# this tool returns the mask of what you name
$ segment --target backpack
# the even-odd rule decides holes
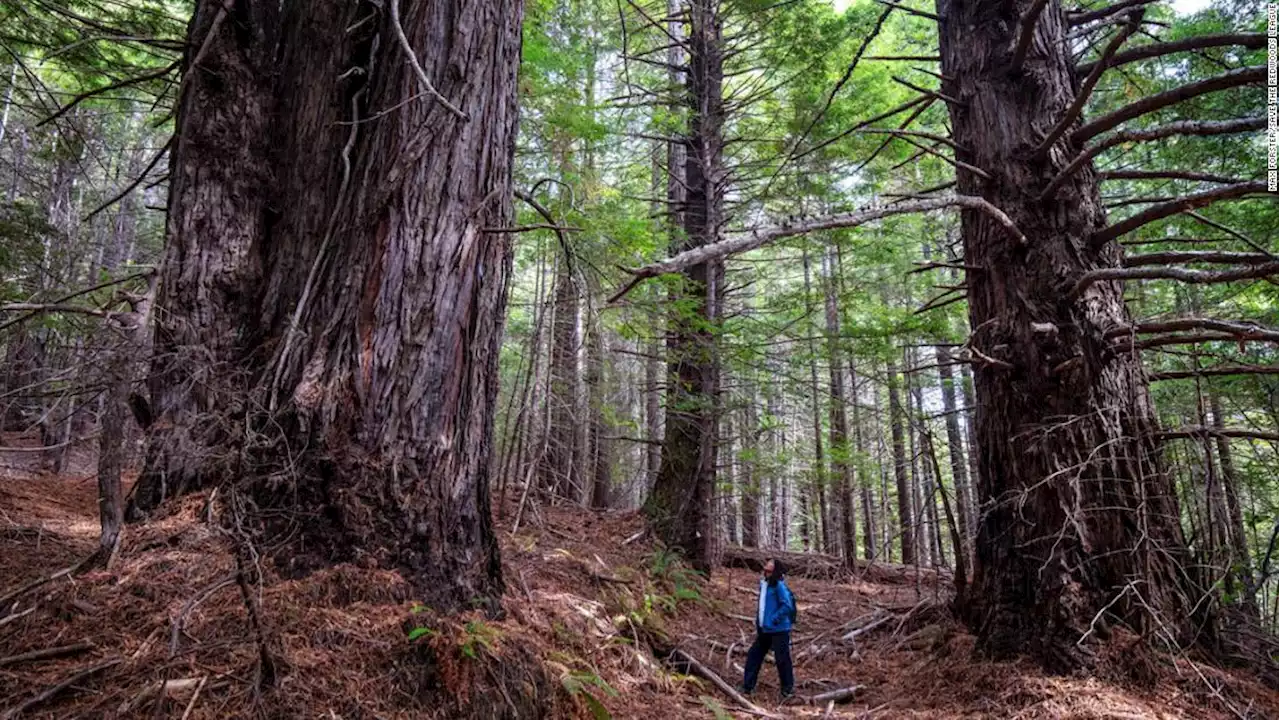
[[[788,590],[790,593],[792,601],[790,612],[790,618],[793,626],[796,624],[798,615],[798,598],[794,590],[792,590],[788,585]]]

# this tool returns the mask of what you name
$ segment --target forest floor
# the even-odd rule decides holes
[[[127,529],[122,551],[110,570],[60,578],[0,604],[0,717],[371,718],[448,717],[415,691],[415,658],[408,635],[417,618],[405,583],[395,573],[346,565],[287,581],[265,566],[263,584],[251,590],[276,661],[274,688],[255,693],[258,656],[229,540],[205,518],[206,494],[180,500],[163,516]],[[656,656],[676,648],[735,685],[752,631],[756,577],[750,570],[720,569],[707,581],[689,574],[645,537],[639,515],[552,508],[512,534],[513,506],[498,515],[507,590],[502,620],[481,619],[431,632],[433,648],[456,641],[467,657],[533,652],[554,681],[547,717],[680,718],[751,717],[703,678],[682,674]],[[852,701],[827,707],[777,703],[777,672],[767,663],[753,701],[773,717],[918,718],[1275,718],[1276,691],[1247,677],[1175,657],[1115,678],[1054,677],[1023,663],[983,663],[972,658],[973,638],[945,612],[946,582],[891,565],[841,580],[790,579],[799,601],[799,623],[793,637],[798,692],[802,697],[857,685]],[[77,451],[60,477],[37,471],[37,453],[0,453],[0,595],[78,562],[97,546],[96,485],[91,454]],[[21,654],[49,648],[67,648],[58,657],[14,659]],[[1127,640],[1118,632],[1104,651],[1124,658]],[[33,445],[35,440],[6,435],[4,447]],[[504,707],[474,714],[499,718]]]

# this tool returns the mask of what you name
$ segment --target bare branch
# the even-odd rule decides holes
[[[1253,439],[1274,442],[1280,441],[1280,435],[1275,432],[1259,431],[1248,429],[1224,428],[1217,428],[1198,426],[1191,426],[1171,431],[1160,432],[1156,435],[1161,439],[1176,439],[1201,438],[1206,436],[1219,437]]]
[[[1226,186],[1190,195],[1165,203],[1155,205],[1120,222],[1107,227],[1093,234],[1090,241],[1095,247],[1151,223],[1170,216],[1202,207],[1221,201],[1235,199],[1268,192],[1266,181],[1251,181]]]
[[[69,112],[83,102],[108,92],[162,78],[170,74],[180,66],[180,61],[176,61],[166,67],[146,74],[121,80],[102,87],[87,91],[78,95],[51,115],[37,123],[36,127],[40,127],[54,121]]]
[[[882,128],[863,128],[858,132],[873,134],[883,134],[902,137],[915,137],[928,139],[940,143],[945,144],[955,150],[960,151],[961,149],[958,144],[949,138],[939,135],[925,132],[901,130]]]
[[[1059,121],[1046,136],[1038,147],[1033,151],[1034,155],[1039,156],[1048,151],[1076,120],[1079,116],[1106,68],[1111,58],[1139,27],[1144,11],[1139,9],[1131,13],[1122,29],[1111,40],[1103,51],[1097,64],[1083,82],[1080,89],[1072,103]]]
[[[1208,330],[1230,334],[1249,340],[1263,340],[1273,342],[1280,342],[1280,334],[1275,330],[1247,322],[1229,321],[1211,318],[1187,317],[1168,320],[1141,321],[1132,325],[1116,328],[1105,333],[1105,337],[1114,338],[1134,334],[1184,331],[1191,330]]]
[[[959,169],[964,169],[986,180],[991,180],[992,176],[984,170],[966,162],[951,158],[937,151],[934,147],[930,147],[916,141],[910,137],[905,135],[895,135],[904,141],[916,147],[922,151],[937,157]]]
[[[1245,182],[1243,178],[1234,178],[1212,174],[1173,170],[1114,170],[1097,173],[1100,180],[1182,180],[1226,184]]]
[[[1268,68],[1264,65],[1240,68],[1147,97],[1118,109],[1081,127],[1071,135],[1073,142],[1080,144],[1129,120],[1204,94],[1248,84],[1265,82]]]
[[[170,136],[163,147],[155,155],[137,178],[136,178],[120,192],[98,206],[86,215],[84,221],[91,219],[99,213],[118,202],[129,194],[141,184],[171,148],[173,143],[173,136]]]
[[[1123,263],[1125,267],[1136,267],[1153,265],[1203,263],[1222,264],[1262,264],[1276,261],[1276,256],[1270,254],[1226,251],[1168,251],[1147,253],[1125,256]]]
[[[888,0],[875,0],[880,4],[893,8],[899,9],[910,14],[929,19],[935,22],[939,21],[939,16],[928,11],[920,10]]]
[[[1191,345],[1208,342],[1242,343],[1252,339],[1262,339],[1243,337],[1234,333],[1208,332],[1197,332],[1199,333],[1159,335],[1140,340],[1131,340],[1120,343],[1117,347],[1117,351],[1123,353],[1138,350],[1177,345]]]
[[[1227,121],[1180,121],[1157,127],[1135,130],[1120,131],[1111,135],[1086,149],[1071,162],[1049,185],[1040,195],[1039,201],[1044,202],[1068,179],[1083,166],[1105,150],[1126,142],[1141,142],[1152,141],[1180,135],[1199,136],[1207,136],[1245,132],[1267,128],[1267,119],[1264,115],[1240,119]]]
[[[1112,68],[1133,62],[1185,51],[1191,51],[1224,46],[1239,46],[1249,49],[1258,49],[1266,47],[1267,39],[1265,33],[1236,33],[1199,36],[1171,42],[1154,43],[1130,49],[1116,54],[1108,65]],[[1092,72],[1095,63],[1091,62],[1078,66],[1077,71],[1083,75]]]
[[[892,79],[902,85],[923,94],[930,95],[942,100],[947,103],[959,106],[964,106],[967,104],[953,97],[944,94],[938,91],[931,90],[914,84],[898,77],[894,76]]]
[[[1276,262],[1219,271],[1199,270],[1160,266],[1143,268],[1106,268],[1086,272],[1075,285],[1070,294],[1071,298],[1077,298],[1090,286],[1098,282],[1128,279],[1171,279],[1196,284],[1222,283],[1243,280],[1273,277],[1278,269]]]
[[[856,211],[737,233],[724,240],[680,253],[672,257],[629,272],[635,277],[609,299],[608,303],[615,303],[644,279],[677,272],[716,259],[757,249],[781,239],[823,230],[855,227],[886,217],[931,211],[951,207],[957,207],[984,212],[1002,225],[1022,244],[1027,244],[1026,238],[1006,214],[983,198],[972,196],[958,195],[868,208]]]
[[[940,56],[932,55],[908,55],[906,56],[867,56],[865,59],[879,61],[896,61],[919,62],[940,62]]]
[[[1228,376],[1252,374],[1275,376],[1277,372],[1276,366],[1248,365],[1227,365],[1218,367],[1206,368],[1195,370],[1168,371],[1148,373],[1147,378],[1151,382],[1168,380],[1185,379],[1197,377],[1222,376]]]
[[[1020,29],[1017,42],[1014,47],[1011,63],[1011,69],[1016,72],[1021,69],[1032,42],[1039,17],[1047,3],[1047,0],[1035,0],[1025,13],[1020,20]]]
[[[1130,9],[1144,6],[1155,2],[1155,0],[1124,0],[1118,3],[1092,11],[1068,14],[1068,23],[1073,26],[1078,26],[1105,19]]]
[[[792,160],[799,160],[852,134],[866,127],[875,122],[886,119],[906,110],[910,109],[922,103],[932,101],[928,96],[920,96],[867,120],[863,121],[831,138],[822,142],[807,150],[795,156]]]
[[[11,303],[0,306],[0,312],[64,313],[82,314],[107,319],[116,313],[99,309],[73,305],[48,303]]]

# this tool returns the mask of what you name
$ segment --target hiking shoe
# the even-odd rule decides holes
[[[737,691],[745,696],[751,696],[754,692],[754,688],[746,688],[742,683],[738,683],[735,687]]]
[[[782,690],[780,694],[780,698],[782,702],[786,702],[794,698],[795,696],[794,690]]]

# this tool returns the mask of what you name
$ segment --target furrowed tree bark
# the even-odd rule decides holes
[[[263,422],[264,443],[253,450],[259,466],[250,490],[260,508],[295,511],[264,516],[268,536],[290,540],[285,571],[303,571],[358,558],[402,571],[425,603],[443,610],[495,603],[502,590],[501,568],[489,508],[490,454],[498,383],[497,366],[511,259],[511,234],[488,230],[510,227],[521,9],[520,0],[453,0],[404,7],[323,5],[286,21],[283,42],[299,51],[285,63],[301,79],[325,75],[338,49],[351,53],[341,64],[365,70],[346,74],[331,98],[300,96],[291,107],[308,125],[337,106],[355,109],[345,119],[349,139],[335,163],[345,171],[326,185],[336,196],[323,236],[292,231],[305,223],[286,218],[273,242],[275,257],[268,286],[297,290],[297,272],[285,258],[296,253],[314,258],[314,274],[278,317],[291,325],[274,328],[280,355],[266,368],[260,388],[284,412]],[[396,106],[396,113],[351,126],[374,110]],[[290,466],[283,463],[285,446],[308,450]],[[465,119],[426,92],[424,77]],[[292,156],[291,163],[315,162],[312,157]]]
[[[198,1],[189,27],[181,95],[176,116],[176,139],[171,152],[165,250],[156,302],[158,310],[149,386],[153,418],[144,466],[130,498],[128,516],[137,520],[168,498],[230,478],[235,472],[247,384],[243,364],[254,345],[254,299],[262,279],[261,254],[267,232],[271,170],[269,150],[274,98],[270,81],[276,23],[274,3],[257,0],[237,4],[237,17],[229,20],[223,2]]]
[[[696,301],[692,313],[676,311],[670,319],[668,339],[669,370],[667,415],[661,469],[645,510],[658,537],[669,546],[681,550],[697,570],[711,570],[709,512],[715,484],[717,460],[719,373],[715,334],[722,291],[723,265],[717,258],[689,267],[683,274],[683,293]],[[689,7],[688,67],[687,80],[690,129],[685,157],[684,202],[680,211],[684,234],[680,251],[714,243],[722,226],[725,173],[723,167],[723,53],[718,6],[710,0],[696,0]]]
[[[1113,242],[1090,246],[1089,238],[1106,224],[1093,168],[1086,166],[1041,203],[1033,200],[1079,151],[1081,132],[1069,133],[1041,163],[1030,152],[1073,102],[1075,83],[1065,40],[1067,25],[1060,1],[1052,0],[1042,14],[1023,70],[1007,69],[1014,22],[1030,1],[938,0],[944,91],[961,101],[949,108],[960,158],[987,171],[989,182],[962,170],[958,175],[958,193],[980,195],[1005,212],[1032,242],[1021,245],[988,216],[966,210],[961,217],[965,263],[985,269],[967,274],[971,348],[1001,362],[976,364],[979,497],[984,510],[978,528],[974,584],[966,616],[977,633],[979,650],[997,658],[1029,653],[1047,667],[1067,671],[1093,662],[1080,639],[1094,637],[1092,619],[1110,614],[1146,636],[1181,645],[1197,634],[1179,567],[1187,556],[1172,484],[1160,464],[1157,423],[1140,362],[1130,355],[1113,355],[1107,350],[1106,329],[1131,323],[1118,281],[1096,282],[1078,299],[1067,296],[1077,277],[1090,270],[1121,266],[1121,249]]]

